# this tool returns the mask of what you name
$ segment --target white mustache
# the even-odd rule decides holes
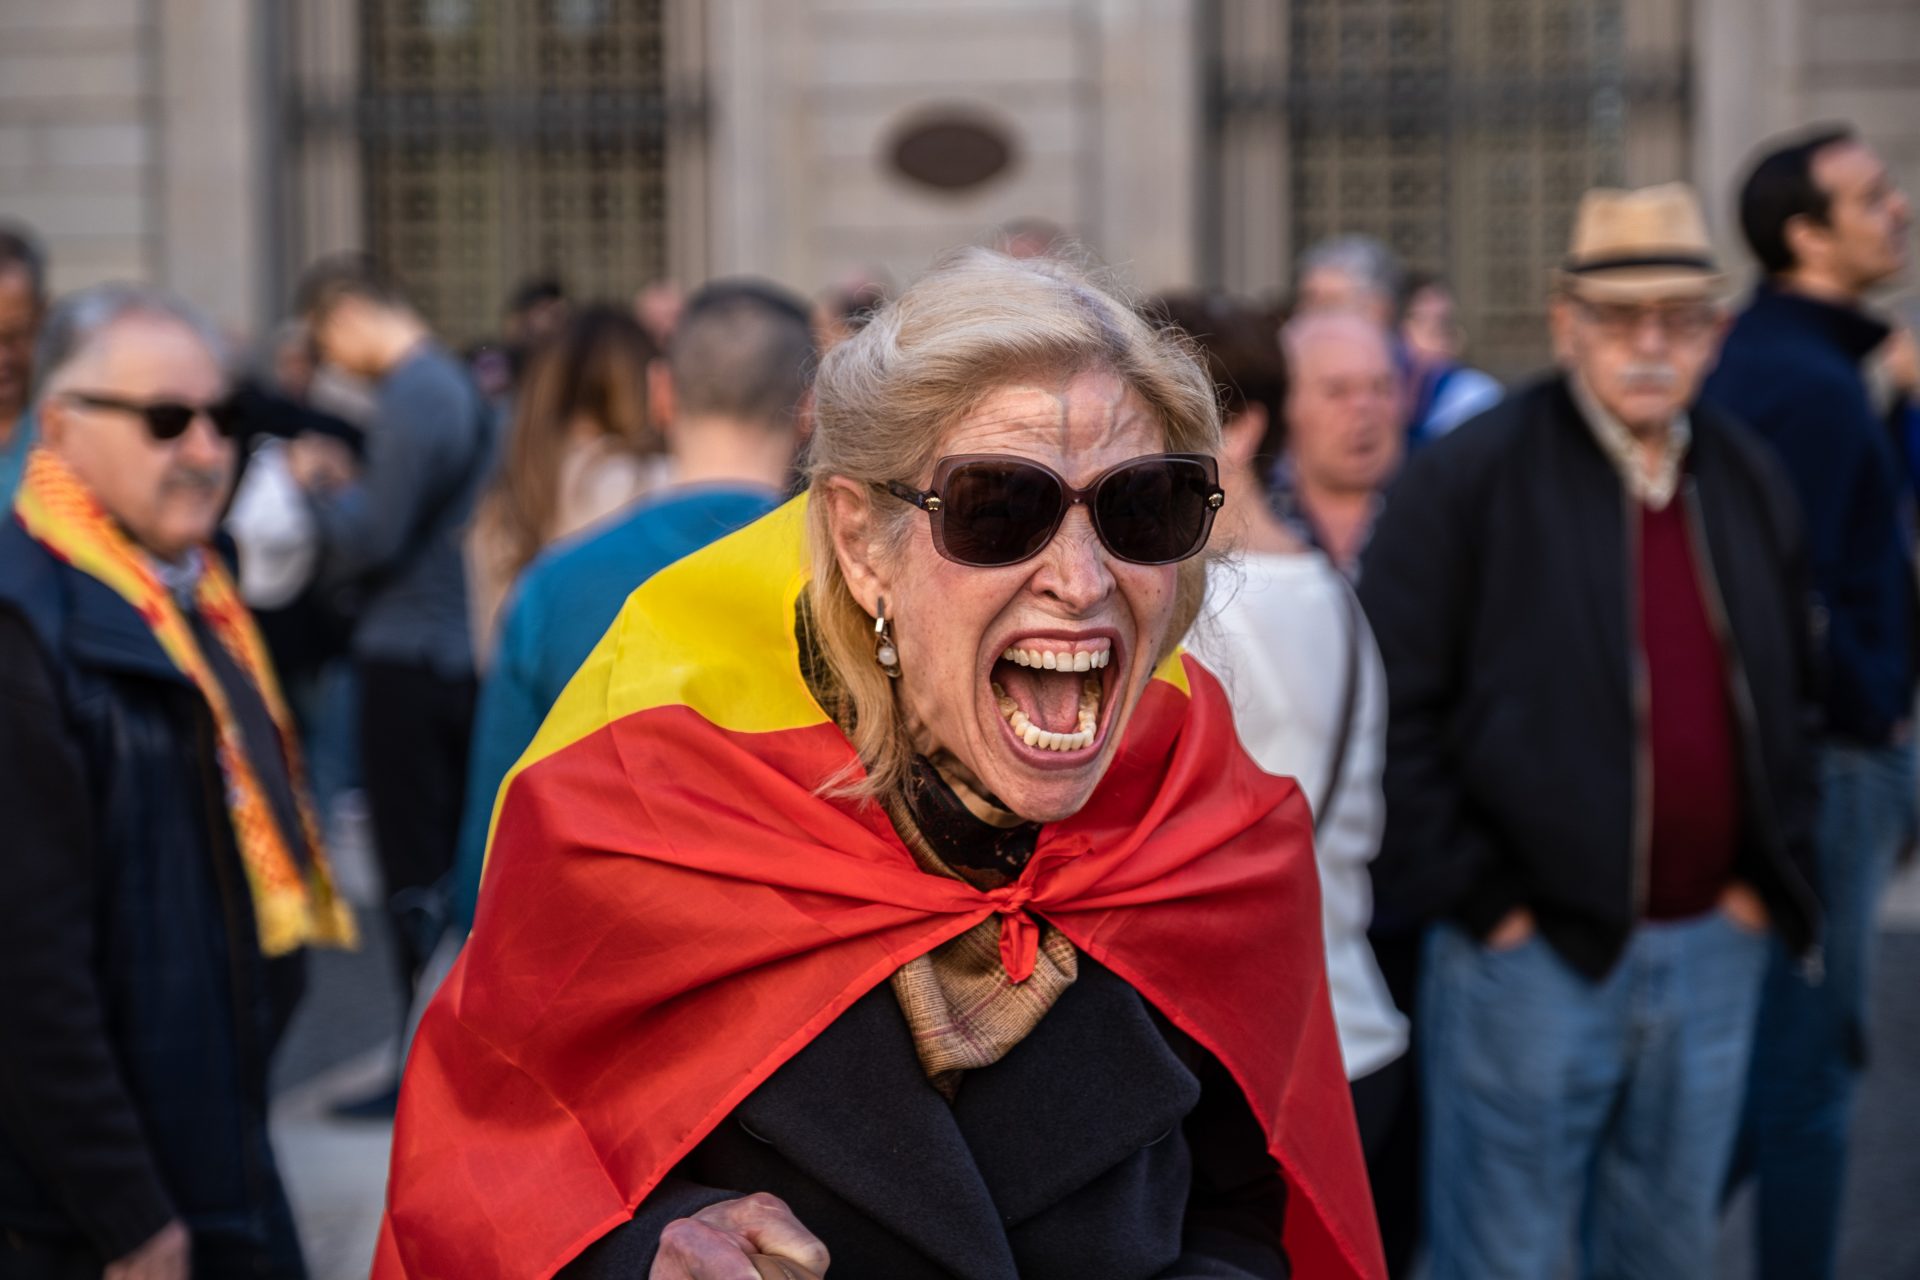
[[[1619,373],[1619,379],[1626,388],[1637,390],[1663,391],[1672,389],[1679,381],[1678,372],[1671,365],[1648,363],[1629,365]]]
[[[164,487],[169,490],[196,490],[202,493],[212,495],[220,493],[225,488],[226,478],[222,472],[195,468],[180,468],[169,473],[164,482]]]

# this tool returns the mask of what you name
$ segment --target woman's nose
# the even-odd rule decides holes
[[[1074,613],[1090,612],[1112,592],[1115,580],[1111,571],[1110,554],[1096,536],[1085,504],[1076,504],[1068,513],[1061,527],[1043,554],[1034,585]]]

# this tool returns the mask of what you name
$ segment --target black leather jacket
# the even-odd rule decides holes
[[[170,662],[133,608],[97,581],[61,563],[10,521],[0,528],[0,808],[8,828],[0,865],[0,1223],[5,1239],[83,1251],[103,1262],[136,1248],[174,1216],[193,1232],[196,1275],[298,1276],[301,1267],[290,1215],[267,1141],[267,1058],[294,994],[288,965],[261,956],[213,753],[213,719],[200,693]]]

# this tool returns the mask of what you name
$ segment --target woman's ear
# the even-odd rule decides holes
[[[668,362],[663,357],[648,361],[645,372],[648,415],[653,426],[665,436],[675,417],[675,391]]]
[[[1250,467],[1267,432],[1269,413],[1266,405],[1250,402],[1224,422],[1222,432],[1222,464],[1226,467],[1238,469]]]
[[[891,578],[880,563],[871,494],[866,487],[844,476],[836,476],[829,479],[823,489],[816,489],[817,499],[826,501],[832,544],[843,575],[855,600],[870,614],[878,613],[878,602],[890,594]]]

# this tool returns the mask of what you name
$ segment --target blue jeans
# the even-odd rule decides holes
[[[360,786],[357,737],[357,697],[353,665],[345,659],[336,659],[301,681],[290,684],[285,691],[303,731],[303,748],[311,791],[323,830],[331,819],[335,803],[341,794]]]
[[[1868,966],[1880,897],[1914,820],[1915,759],[1912,746],[1869,750],[1829,744],[1822,752],[1822,800],[1817,836],[1820,888],[1825,913],[1822,964],[1810,972],[1775,943],[1766,979],[1735,1172],[1757,1176],[1756,1234],[1759,1276],[1766,1280],[1820,1280],[1834,1275],[1843,1202],[1850,1108],[1857,1075],[1865,1060]]]
[[[1538,934],[1515,948],[1491,951],[1454,925],[1439,925],[1429,934],[1421,1000],[1429,1138],[1426,1165],[1430,1280],[1533,1280],[1562,1275],[1577,1242],[1581,1277],[1692,1280],[1712,1275],[1721,1187],[1731,1154],[1766,960],[1766,940],[1716,912],[1687,921],[1643,924],[1634,930],[1616,967],[1598,983],[1571,969]]]

